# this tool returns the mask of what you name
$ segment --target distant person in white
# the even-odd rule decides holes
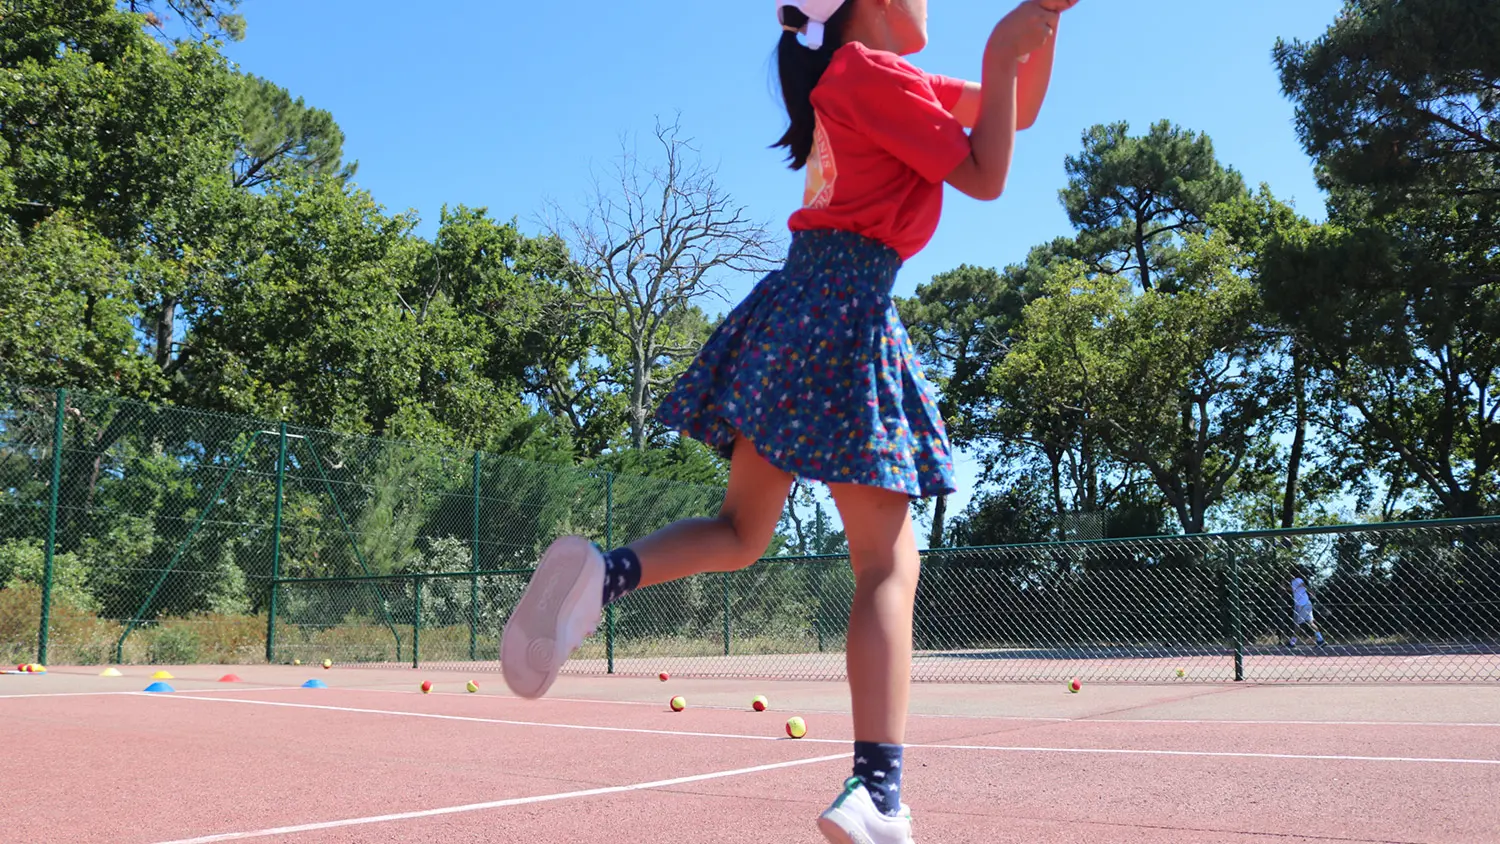
[[[1296,647],[1298,643],[1297,631],[1304,626],[1313,631],[1318,647],[1325,644],[1323,634],[1319,631],[1314,619],[1312,603],[1308,592],[1306,580],[1300,570],[1293,568],[1290,586],[1294,608],[1294,626],[1289,643],[1291,647]]]

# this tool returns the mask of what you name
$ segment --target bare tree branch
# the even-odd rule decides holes
[[[594,175],[591,194],[580,217],[556,213],[548,228],[569,242],[574,255],[590,276],[581,295],[587,315],[623,343],[629,371],[627,415],[635,448],[646,448],[650,417],[660,392],[673,379],[669,372],[696,353],[701,338],[681,336],[692,312],[699,299],[712,296],[726,301],[725,280],[735,273],[765,273],[775,266],[773,255],[780,246],[764,223],[753,221],[717,182],[714,170],[702,164],[690,140],[683,137],[680,122],[658,122],[653,133],[661,157],[646,165],[625,142],[606,181]]]

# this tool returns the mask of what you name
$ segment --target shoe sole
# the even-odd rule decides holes
[[[832,844],[874,844],[867,837],[861,836],[856,837],[845,830],[829,817],[823,816],[818,819],[817,826],[824,838]]]
[[[870,844],[869,838],[862,837],[856,838],[844,832],[843,828],[825,817],[820,817],[817,821],[817,832],[822,832],[824,838],[834,844]]]
[[[825,839],[832,844],[874,844],[874,839],[857,832],[850,832],[844,829],[831,815],[833,813],[826,813],[819,817],[817,824],[819,830]],[[912,839],[908,837],[906,841],[910,842]],[[851,826],[855,824],[851,820]]]
[[[556,654],[560,620],[568,617],[583,597],[590,580],[586,575],[592,547],[588,541],[580,538],[566,538],[553,542],[539,563],[525,593],[512,612],[503,630],[500,650],[502,672],[509,689],[518,696],[529,699],[539,698],[550,688],[568,654]]]

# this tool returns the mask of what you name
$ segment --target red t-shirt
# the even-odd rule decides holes
[[[808,159],[804,207],[793,214],[787,223],[792,231],[825,228],[853,231],[890,245],[905,261],[928,244],[940,218],[945,177],[971,152],[967,131],[951,113],[964,89],[964,81],[926,73],[891,52],[871,50],[857,41],[839,47],[810,97],[816,114],[815,145]]]

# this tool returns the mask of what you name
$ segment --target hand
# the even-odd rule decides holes
[[[1043,2],[1067,2],[1067,0],[1026,0],[998,23],[995,33],[1017,58],[1028,55],[1046,44],[1055,34],[1059,17],[1058,13],[1044,8]]]

